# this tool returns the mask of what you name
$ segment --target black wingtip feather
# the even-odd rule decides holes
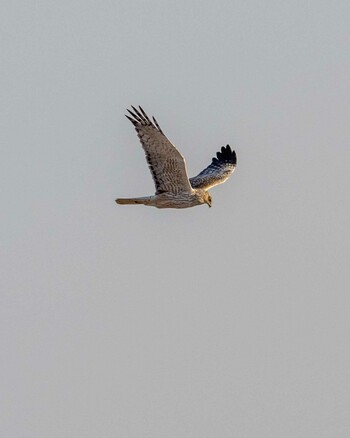
[[[144,118],[143,114],[140,113],[138,109],[137,110],[134,106],[130,106],[132,107],[134,111],[137,115],[139,117],[140,121],[144,120]]]
[[[140,105],[139,108],[139,109],[146,120],[147,119],[149,121],[150,121],[146,113]]]
[[[125,117],[130,120],[131,123],[136,126],[138,122],[137,121],[133,119],[129,116],[125,114]]]
[[[159,131],[160,133],[164,135],[164,134],[157,121],[153,115],[152,118],[155,125]]]
[[[233,164],[236,165],[237,161],[237,159],[235,151],[234,152],[228,144],[226,147],[221,147],[221,151],[216,152],[216,157],[212,158],[212,162],[222,161],[220,162],[228,162]]]
[[[134,120],[138,122],[141,122],[142,120],[137,114],[133,112],[128,109],[127,110]]]
[[[153,121],[153,123],[150,119],[146,113],[140,105],[138,109],[132,105],[131,104],[132,111],[128,109],[127,110],[130,115],[131,116],[125,115],[133,124],[136,128],[138,125],[151,126],[152,126],[157,129],[160,133],[164,135],[164,134],[159,125],[157,121],[154,117],[152,117]]]

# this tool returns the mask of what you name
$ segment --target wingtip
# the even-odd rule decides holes
[[[237,156],[235,151],[233,150],[232,149],[232,154],[233,164],[236,165],[237,163]]]
[[[237,157],[235,151],[231,149],[230,145],[227,144],[225,148],[225,146],[221,147],[221,150],[216,153],[216,159],[214,156],[213,161],[214,163],[216,160],[221,161],[226,161],[236,165],[237,161]]]
[[[129,116],[130,115],[125,114],[125,117],[135,126],[136,126],[138,122],[136,122],[138,121],[134,119]]]

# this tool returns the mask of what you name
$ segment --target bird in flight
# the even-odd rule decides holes
[[[129,115],[125,115],[134,126],[143,148],[154,182],[156,190],[155,195],[135,198],[119,198],[115,200],[119,204],[139,204],[161,208],[187,208],[205,204],[211,207],[212,199],[208,189],[224,182],[229,178],[235,169],[237,161],[235,151],[231,150],[230,146],[222,147],[221,151],[217,152],[210,165],[194,177],[188,178],[185,159],[175,146],[170,142],[161,129],[155,118],[150,119],[142,108],[137,109],[132,106],[132,111],[128,109]]]

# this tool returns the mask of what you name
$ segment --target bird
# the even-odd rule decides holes
[[[179,151],[169,140],[165,135],[154,116],[151,120],[141,106],[137,108],[131,106],[132,110],[127,109],[129,114],[125,115],[134,126],[145,153],[147,162],[152,175],[156,190],[155,195],[135,198],[119,198],[115,200],[118,205],[140,205],[151,206],[162,209],[169,208],[182,209],[207,204],[210,208],[212,205],[212,197],[208,189],[226,181],[234,171],[237,163],[237,157],[235,151],[228,145],[217,152],[210,165],[200,172],[196,177],[188,178],[185,159]]]

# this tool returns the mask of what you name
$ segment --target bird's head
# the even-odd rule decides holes
[[[209,192],[207,191],[206,190],[204,197],[204,201],[210,208],[212,205],[212,198]]]

